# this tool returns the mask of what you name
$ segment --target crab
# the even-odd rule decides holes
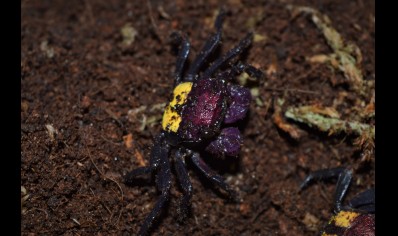
[[[237,75],[244,72],[255,78],[262,79],[263,75],[262,71],[250,65],[234,60],[251,45],[253,34],[249,33],[233,48],[224,55],[216,60],[206,69],[200,73],[203,65],[221,41],[221,30],[225,14],[225,10],[220,10],[215,22],[216,32],[210,36],[184,76],[183,71],[190,49],[190,43],[185,35],[175,34],[181,46],[177,56],[174,80],[174,88],[171,100],[165,109],[162,121],[162,131],[155,137],[153,146],[151,150],[149,166],[137,168],[125,175],[125,184],[132,184],[138,176],[151,174],[156,175],[156,185],[161,194],[154,207],[144,221],[138,234],[146,235],[170,198],[171,179],[172,177],[169,156],[173,156],[172,160],[182,192],[178,211],[181,219],[185,218],[190,208],[190,201],[193,189],[185,165],[185,158],[190,158],[199,171],[215,185],[224,190],[231,199],[237,199],[237,193],[225,182],[224,178],[211,169],[200,156],[204,152],[219,158],[235,157],[239,155],[243,139],[240,130],[236,127],[237,122],[245,118],[249,109],[251,98],[250,90],[233,82]]]
[[[303,189],[314,180],[320,180],[338,177],[338,179],[335,193],[334,208],[334,214],[319,235],[326,236],[330,235],[343,236],[375,236],[375,191],[373,187],[358,194],[350,200],[347,206],[342,205],[343,200],[349,188],[350,183],[352,179],[352,170],[345,167],[336,167],[338,168],[324,169],[310,173],[302,183],[299,189]]]

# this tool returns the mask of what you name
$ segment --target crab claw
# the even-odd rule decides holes
[[[230,85],[228,88],[228,92],[231,99],[231,103],[228,109],[224,119],[224,123],[229,124],[233,123],[244,118],[249,109],[250,105],[251,97],[250,90],[244,87],[237,85]]]
[[[213,141],[207,146],[206,151],[220,157],[229,156],[238,156],[239,152],[240,152],[240,148],[243,142],[243,139],[240,133],[239,129],[238,129],[234,127],[229,127],[221,130],[221,132],[217,139]]]

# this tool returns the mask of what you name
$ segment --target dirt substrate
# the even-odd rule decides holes
[[[135,235],[159,196],[154,183],[143,183],[132,187],[124,185],[122,176],[135,168],[147,164],[153,137],[160,132],[160,121],[165,103],[169,99],[173,84],[172,78],[176,56],[170,35],[177,30],[187,33],[192,45],[190,61],[200,49],[213,28],[214,17],[219,6],[217,1],[33,1],[22,1],[21,53],[21,139],[22,235]],[[187,160],[187,165],[193,186],[192,215],[183,222],[178,222],[177,205],[181,192],[174,176],[170,202],[153,231],[152,235],[315,235],[332,215],[334,182],[315,184],[298,193],[299,184],[309,172],[323,168],[349,165],[354,168],[354,178],[348,198],[374,185],[374,157],[372,153],[363,161],[363,151],[353,144],[357,136],[344,133],[331,136],[314,128],[288,120],[283,115],[287,107],[318,104],[323,107],[333,107],[345,121],[372,102],[372,91],[358,96],[342,72],[327,63],[316,63],[308,59],[315,55],[327,55],[333,52],[322,32],[311,19],[311,13],[298,13],[287,6],[308,6],[329,17],[331,24],[344,40],[353,42],[360,50],[362,58],[358,65],[366,82],[374,82],[374,3],[370,1],[257,1],[231,0],[224,3],[228,12],[223,29],[223,44],[213,57],[218,56],[232,47],[251,30],[258,36],[243,59],[266,72],[265,81],[246,83],[257,96],[251,105],[249,117],[239,124],[244,140],[240,158],[224,160],[206,157],[206,161],[239,193],[242,200],[238,203],[230,202],[223,192],[214,187]],[[294,138],[282,128],[289,123],[300,133],[300,138]],[[371,117],[365,123],[375,125]],[[278,106],[280,99],[284,100],[283,106]],[[274,119],[278,113],[283,120]]]

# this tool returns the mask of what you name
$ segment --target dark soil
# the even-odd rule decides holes
[[[147,164],[153,137],[160,132],[160,120],[164,103],[168,101],[173,85],[172,77],[176,56],[170,35],[177,30],[187,33],[192,44],[191,60],[214,29],[212,24],[218,5],[217,1],[62,1],[27,1],[22,1],[21,52],[21,185],[24,189],[22,204],[22,235],[135,235],[159,196],[154,183],[148,182],[133,187],[124,185],[122,176],[141,165]],[[325,64],[311,64],[304,58],[317,54],[332,53],[322,34],[305,14],[295,16],[285,7],[289,4],[310,6],[328,16],[336,30],[346,39],[357,44],[363,54],[362,71],[365,80],[374,80],[374,46],[375,42],[374,5],[373,1],[281,1],[257,1],[231,0],[225,3],[228,12],[223,29],[223,44],[216,56],[232,47],[251,30],[267,38],[262,41],[254,42],[244,60],[265,71],[275,67],[276,74],[268,73],[263,83],[249,83],[248,87],[259,86],[259,98],[264,104],[252,103],[249,117],[240,125],[245,139],[239,160],[206,159],[215,170],[226,178],[228,183],[238,191],[242,200],[238,203],[230,202],[225,195],[210,184],[187,162],[194,189],[191,217],[179,224],[176,208],[181,191],[174,178],[170,203],[152,231],[153,235],[315,235],[332,215],[334,182],[314,184],[304,191],[298,192],[299,184],[310,171],[337,166],[354,166],[355,174],[348,198],[374,185],[374,158],[366,162],[360,162],[360,152],[353,144],[353,137],[343,135],[331,136],[300,124],[303,135],[297,141],[276,126],[272,117],[274,113],[273,101],[282,97],[285,101],[283,107],[310,104],[333,105],[342,94],[348,94],[336,109],[345,119],[355,107],[357,98],[345,83],[343,75]],[[128,24],[138,33],[129,46],[120,31]],[[369,103],[370,95],[363,102]],[[248,19],[255,22],[248,25]]]

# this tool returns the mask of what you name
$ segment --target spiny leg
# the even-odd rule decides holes
[[[314,180],[322,180],[331,178],[335,177],[339,177],[336,185],[335,196],[335,211],[337,212],[341,210],[342,202],[343,199],[345,195],[346,194],[352,178],[352,171],[349,169],[342,167],[336,167],[338,168],[325,169],[313,172],[308,175],[301,185],[300,188],[301,189],[305,188],[308,184]]]
[[[203,78],[207,78],[209,77],[218,69],[225,63],[229,61],[240,54],[247,48],[251,45],[253,36],[253,33],[249,33],[246,37],[241,40],[237,46],[233,48],[229,51],[223,56],[215,61],[213,63],[203,74],[201,77]]]
[[[182,149],[178,149],[175,154],[174,163],[176,172],[177,172],[178,181],[183,191],[183,195],[180,202],[179,210],[179,220],[183,220],[187,215],[189,211],[191,197],[192,195],[193,188],[188,175],[185,165],[184,159],[186,155]]]
[[[197,79],[197,74],[205,61],[218,45],[221,39],[222,30],[222,26],[225,14],[225,11],[221,8],[220,12],[217,17],[215,23],[215,27],[217,31],[217,32],[208,39],[202,49],[189,69],[187,75],[185,79],[185,81],[191,81],[191,82]]]
[[[179,84],[180,83],[182,79],[183,69],[186,61],[189,54],[190,48],[190,43],[186,35],[181,36],[179,33],[174,33],[173,35],[176,39],[177,42],[181,44],[179,52],[177,58],[176,62],[175,75],[174,73],[175,81],[175,85]]]
[[[231,199],[235,200],[239,199],[237,194],[229,185],[224,182],[224,178],[219,175],[211,169],[210,168],[203,160],[200,156],[199,153],[194,152],[191,157],[192,160],[196,167],[214,184],[218,186],[222,189],[226,191],[229,195]]]

